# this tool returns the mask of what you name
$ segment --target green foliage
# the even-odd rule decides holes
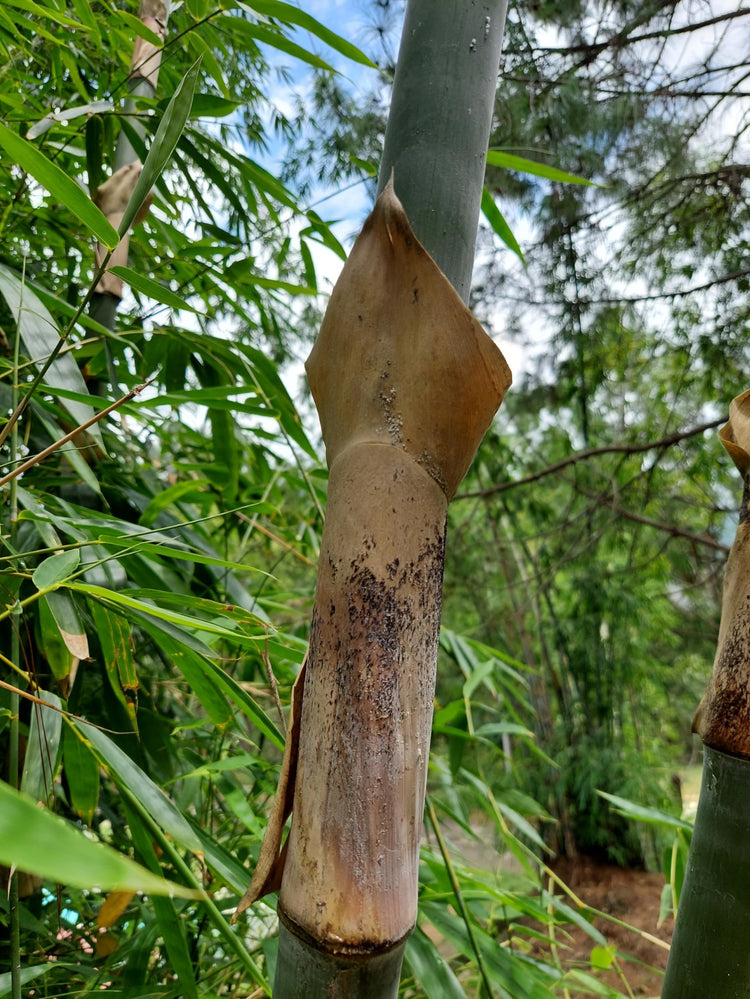
[[[327,483],[317,447],[285,383],[298,345],[319,309],[313,249],[345,253],[323,219],[300,202],[317,178],[372,178],[383,124],[382,87],[363,105],[327,67],[342,55],[364,64],[368,59],[305,11],[284,3],[183,4],[171,16],[157,97],[127,100],[127,67],[136,34],[148,35],[131,6],[40,0],[0,10],[0,35],[7,57],[0,73],[0,324],[10,347],[0,358],[0,401],[6,414],[28,396],[4,471],[143,385],[108,417],[5,486],[0,571],[3,684],[0,696],[0,759],[12,761],[14,728],[21,737],[20,797],[3,782],[2,818],[25,833],[3,835],[3,860],[52,879],[21,900],[22,979],[49,994],[95,993],[108,981],[125,997],[269,993],[276,952],[274,900],[229,924],[259,850],[284,738],[275,697],[284,707],[304,653]],[[412,996],[611,994],[595,977],[615,960],[590,911],[550,881],[551,850],[583,849],[622,863],[661,860],[669,877],[663,913],[678,902],[689,833],[670,813],[660,780],[689,749],[689,720],[713,653],[728,501],[718,449],[703,430],[670,443],[669,434],[715,421],[748,368],[746,171],[700,139],[697,116],[668,96],[640,94],[634,46],[584,53],[575,46],[602,11],[575,5],[512,14],[504,93],[483,207],[495,231],[522,251],[525,269],[496,254],[488,261],[476,303],[492,322],[503,297],[509,331],[530,345],[530,360],[450,514],[442,647],[429,784],[429,828],[421,863],[419,925],[407,948],[402,994]],[[112,328],[87,307],[94,273],[91,231],[113,246],[113,232],[90,196],[113,171],[120,134],[147,166],[127,213],[132,217],[152,187],[154,207],[132,234],[129,266],[117,270],[130,287]],[[315,69],[312,111],[329,144],[307,129],[307,107],[291,122],[271,105],[270,49]],[[592,968],[572,972],[531,945],[574,925],[591,936]],[[270,122],[296,145],[280,179],[263,166]],[[645,30],[651,13],[618,6],[607,29]],[[552,18],[570,50],[547,53],[534,37]],[[632,825],[653,817],[632,800],[660,809],[657,830],[672,825],[668,842]],[[532,234],[514,237],[493,198],[499,193],[508,219],[523,210]],[[88,890],[94,882],[129,893],[103,897]],[[702,297],[682,292],[715,281]],[[517,484],[559,463],[556,473]],[[28,802],[45,800],[57,818]]]
[[[2,862],[20,865],[18,921],[2,901],[0,923],[20,929],[20,980],[43,994],[94,994],[106,987],[124,996],[213,996],[231,993],[269,994],[277,947],[273,898],[229,924],[258,854],[283,747],[284,712],[305,648],[327,483],[316,448],[282,377],[304,310],[317,310],[313,243],[344,254],[327,225],[254,158],[267,142],[268,47],[328,72],[295,28],[305,29],[337,53],[367,63],[359,51],[305,12],[278,2],[212,8],[193,0],[172,13],[159,85],[166,98],[127,97],[127,64],[135,36],[152,37],[131,10],[108,4],[105,15],[83,3],[45,1],[0,12],[0,35],[8,55],[0,97],[1,322],[12,352],[0,359],[0,398],[9,420],[0,571],[3,679],[0,691],[0,755],[4,760]],[[496,945],[496,929],[514,919],[577,921],[581,914],[538,894],[547,813],[508,778],[495,787],[494,774],[506,771],[502,739],[532,740],[526,670],[512,657],[446,629],[443,637],[446,700],[437,713],[431,783],[433,836],[423,853],[419,931],[410,944],[403,990],[408,995],[472,995],[478,976],[501,995],[536,996],[564,979],[562,970]],[[89,230],[111,248],[117,240],[90,196],[113,171],[125,138],[145,166],[119,227],[123,233],[153,188],[154,206],[131,236],[129,265],[115,271],[130,287],[112,325],[93,290],[95,276]],[[519,859],[521,877],[464,865],[444,836],[446,822],[471,841],[479,812],[499,855],[509,850]],[[109,415],[13,477],[13,469],[115,402]],[[19,953],[2,945],[2,966],[17,965]],[[435,933],[451,943],[450,958],[436,951]],[[0,994],[19,987],[2,975]]]

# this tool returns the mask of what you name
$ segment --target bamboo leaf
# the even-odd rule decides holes
[[[139,543],[137,539],[116,538],[104,534],[97,540],[106,548],[111,548],[116,550],[137,551],[145,557],[150,558],[166,557],[235,571],[243,573],[259,573],[267,576],[262,570],[218,557],[205,554],[190,548],[184,548],[178,547],[179,542],[169,539],[171,544],[164,544],[152,543],[150,539],[145,539]]]
[[[22,986],[39,977],[46,974],[51,970],[60,967],[59,963],[55,962],[20,969],[20,981]],[[12,987],[12,976],[10,971],[0,974],[0,997],[11,995]]]
[[[633,820],[650,824],[665,825],[672,828],[693,832],[693,823],[662,810],[640,805],[621,797],[597,790],[597,794],[606,800],[622,815]]]
[[[226,730],[233,718],[233,714],[207,663],[207,659],[155,622],[151,622],[141,624],[173,664],[182,674],[188,686],[198,699],[213,724],[222,730]]]
[[[200,842],[182,814],[176,806],[139,766],[105,734],[95,727],[84,722],[68,718],[69,722],[92,748],[101,763],[111,774],[121,788],[126,791],[143,805],[157,824],[180,845],[193,852],[200,853],[201,847]]]
[[[216,22],[220,27],[249,39],[253,42],[260,42],[268,45],[316,68],[329,72],[333,72],[333,67],[311,51],[295,43],[283,32],[258,22],[223,14]]]
[[[203,315],[205,313],[195,307],[165,286],[149,277],[143,275],[129,267],[118,265],[110,268],[111,273],[115,274],[127,283],[131,288],[152,299],[177,310],[184,310]]]
[[[46,593],[45,598],[63,640],[71,655],[80,660],[88,658],[89,652],[87,636],[82,624],[74,600],[69,592],[61,590],[56,590]]]
[[[138,691],[139,683],[132,651],[130,625],[126,618],[112,611],[97,600],[89,599],[88,604],[92,614],[100,644],[106,672],[111,688],[128,715],[136,732],[138,731],[135,699]]]
[[[136,16],[125,10],[115,10],[116,16],[125,23],[129,31],[142,38],[156,48],[161,48],[163,44],[162,38],[148,27],[141,18]]]
[[[409,938],[406,945],[405,958],[413,974],[427,996],[443,999],[465,999],[466,995],[457,978],[435,945],[421,929],[417,928]]]
[[[21,791],[35,801],[47,801],[55,774],[61,734],[62,716],[59,710],[61,703],[57,696],[46,691],[39,691],[38,696],[52,706],[47,709],[39,704],[34,704],[31,716],[28,741],[21,782]]]
[[[6,6],[12,7],[34,15],[43,19],[48,19],[53,21],[58,24],[71,28],[82,30],[84,26],[71,17],[56,10],[52,7],[34,2],[34,0],[5,0]]]
[[[80,550],[76,548],[49,557],[39,564],[32,575],[32,580],[39,590],[49,589],[70,577],[80,564]]]
[[[156,896],[152,901],[157,920],[172,966],[180,981],[181,993],[190,999],[198,999],[198,991],[183,922],[172,899]],[[144,827],[133,808],[127,808],[128,825],[132,835],[135,848],[145,864],[155,874],[160,873],[161,868],[148,831]]]
[[[71,805],[76,812],[87,825],[91,823],[99,798],[100,783],[99,778],[99,765],[89,746],[82,740],[73,728],[66,726],[63,736],[63,758]]]
[[[521,261],[525,263],[523,253],[513,233],[496,204],[494,199],[488,189],[484,188],[482,193],[481,204],[482,211],[495,233],[499,236],[503,243],[517,255]]]
[[[50,160],[33,145],[0,123],[0,145],[17,165],[36,180],[58,201],[70,210],[93,234],[107,249],[114,249],[120,238],[113,227],[84,191],[55,163]]]
[[[242,3],[238,5],[252,14],[260,14],[265,16],[274,17],[288,24],[294,24],[309,31],[341,54],[354,61],[374,69],[378,67],[361,50],[322,24],[309,14],[292,5],[281,0],[250,0],[249,4]]]
[[[59,883],[82,888],[125,889],[190,898],[200,897],[200,893],[155,876],[126,857],[98,842],[92,841],[73,825],[47,810],[39,808],[34,800],[0,782],[0,864],[17,867],[36,875]]]
[[[487,164],[541,177],[557,182],[570,183],[579,185],[592,186],[592,182],[582,177],[570,174],[558,169],[539,162],[497,150],[489,150],[487,156]]]
[[[200,60],[196,60],[179,83],[156,132],[134,190],[119,226],[119,235],[124,235],[130,228],[140,208],[141,208],[172,154],[189,116],[200,67]]]
[[[32,287],[9,268],[0,263],[0,292],[17,321],[23,347],[30,360],[36,365],[41,365],[59,344],[60,331],[50,312]],[[55,359],[45,374],[45,382],[52,390],[65,389],[76,391],[84,398],[89,395],[85,381],[73,355],[69,352],[62,352]],[[64,406],[77,425],[85,423],[94,415],[94,407],[81,401],[70,401]],[[101,445],[101,431],[95,424],[87,431],[90,437]]]
[[[135,611],[152,618],[171,623],[187,630],[188,634],[202,632],[242,644],[256,647],[260,639],[261,635],[248,635],[239,631],[233,631],[229,628],[215,622],[194,617],[143,601],[126,592],[113,590],[90,584],[76,582],[70,584],[70,589],[98,598],[125,611]],[[174,597],[174,602],[197,609],[207,608],[212,602],[177,594],[172,595],[164,591],[132,591],[136,594],[167,601]]]
[[[55,111],[50,113],[30,127],[26,134],[26,138],[30,140],[37,138],[58,123],[66,123],[83,115],[92,115],[114,111],[114,106],[112,102],[107,100],[100,100],[91,102],[61,111]]]
[[[205,491],[209,486],[208,480],[203,478],[185,480],[167,488],[158,493],[149,501],[148,505],[139,518],[139,523],[145,527],[151,526],[162,512],[170,506]],[[159,401],[164,401],[162,396]]]
[[[39,601],[39,614],[38,623],[40,635],[40,646],[55,678],[60,681],[64,681],[70,674],[74,663],[78,657],[72,655],[61,633],[46,597],[42,597]]]

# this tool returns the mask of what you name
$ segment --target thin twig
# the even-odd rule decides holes
[[[655,529],[675,537],[680,537],[709,548],[727,553],[730,551],[730,546],[716,540],[709,535],[700,535],[673,524],[655,520],[629,510],[619,505],[615,500],[604,497],[579,488],[578,492],[604,503],[609,506],[614,513],[623,518]]]
[[[266,640],[262,656],[266,671],[267,678],[272,692],[273,697],[280,720],[282,729],[285,735],[287,731],[286,722],[281,703],[278,690],[278,685],[272,667],[268,650],[268,637],[266,634]]]
[[[66,717],[90,726],[100,731],[114,735],[133,735],[133,731],[123,730],[112,730],[93,723],[84,717],[72,713],[30,693],[24,691],[19,688],[0,680],[0,688],[4,689],[35,704],[56,712]]]
[[[694,427],[688,430],[671,434],[657,440],[641,444],[606,445],[577,452],[560,461],[519,479],[502,483],[476,491],[458,494],[454,499],[483,498],[535,482],[545,477],[556,473],[570,466],[600,455],[617,453],[629,455],[668,447],[726,423],[728,419],[727,414],[719,418]]]
[[[80,425],[42,451],[32,457],[0,479],[0,487],[5,485],[48,457],[79,434],[85,431],[138,394],[154,380],[152,379],[137,386],[84,423]]]

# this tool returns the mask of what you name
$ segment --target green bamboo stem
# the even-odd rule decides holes
[[[10,936],[11,986],[11,999],[22,999],[20,937],[20,920],[18,886],[18,872],[14,867],[10,874],[8,889]],[[20,722],[20,695],[14,690],[10,696],[10,713],[8,758],[9,772],[8,778],[10,786],[16,790],[19,786]],[[11,398],[11,407],[14,411],[18,407],[21,314],[22,298],[17,317],[13,362],[13,378]],[[20,659],[20,609],[16,600],[13,605],[11,621],[11,661],[17,665]],[[18,505],[17,482],[13,481],[10,486],[9,507],[9,531],[12,549],[16,551],[16,539],[18,519]],[[19,441],[18,424],[16,420],[10,432],[10,452],[14,461],[18,453]],[[25,280],[25,263],[24,259],[23,279]]]
[[[728,558],[723,588],[722,612],[714,666],[709,684],[692,725],[705,744],[702,789],[664,985],[663,999],[747,999],[750,992],[750,774],[750,389],[733,399],[729,409],[729,420],[718,435],[741,475],[744,487],[736,537]]]
[[[348,957],[335,955],[319,950],[313,942],[300,939],[295,928],[290,929],[281,921],[279,947],[273,995],[279,999],[315,999],[320,996],[329,999],[397,999],[406,940],[401,941],[389,951],[365,957]]]
[[[381,165],[378,194],[382,192],[393,171],[395,192],[405,209],[414,232],[463,299],[468,302],[487,150],[492,118],[507,5],[507,0],[408,0]]]
[[[748,999],[750,987],[750,760],[722,753],[706,746],[704,750],[703,779],[694,832],[661,999]]]
[[[142,138],[145,134],[145,128],[134,114],[137,97],[150,99],[155,97],[159,55],[139,37],[136,41],[128,84],[129,97],[125,102],[125,113],[132,116],[134,131]],[[120,302],[120,296],[103,284],[94,294],[89,311],[90,317],[107,329],[114,330],[117,310]],[[141,0],[139,7],[139,19],[163,38],[165,33],[170,10],[170,0]],[[113,173],[138,160],[138,156],[126,132],[121,129],[116,142]],[[124,237],[126,244],[128,237]]]

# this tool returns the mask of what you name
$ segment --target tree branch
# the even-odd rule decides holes
[[[695,31],[744,16],[750,15],[750,7],[723,13],[699,22],[687,24],[677,28],[663,28],[630,37],[625,31],[618,32],[603,42],[579,43],[569,46],[547,47],[534,47],[533,52],[547,54],[564,54],[583,53],[592,59],[602,52],[611,47],[618,48],[644,41],[667,38]]]
[[[639,296],[620,296],[593,298],[584,296],[576,300],[577,305],[584,306],[631,304],[684,297],[708,290],[712,288],[750,275],[750,266],[713,279],[703,284],[681,290],[667,291]],[[509,301],[515,301],[529,306],[538,307],[553,305],[570,306],[573,302],[567,299],[547,300],[532,300],[517,296],[503,295],[501,291],[497,295]]]
[[[724,415],[719,418],[702,424],[685,431],[673,433],[654,441],[638,444],[607,445],[588,449],[572,454],[567,458],[522,478],[502,483],[476,491],[458,494],[454,499],[483,498],[532,483],[580,462],[600,455],[616,453],[630,455],[658,449],[663,449],[717,427],[727,422],[728,416]]]
[[[583,495],[604,503],[616,514],[624,519],[648,526],[672,536],[686,539],[698,544],[726,553],[730,552],[730,546],[726,545],[707,535],[699,535],[673,524],[655,520],[629,510],[618,504],[614,498],[608,498],[598,493],[594,493],[579,487],[577,491]]]

